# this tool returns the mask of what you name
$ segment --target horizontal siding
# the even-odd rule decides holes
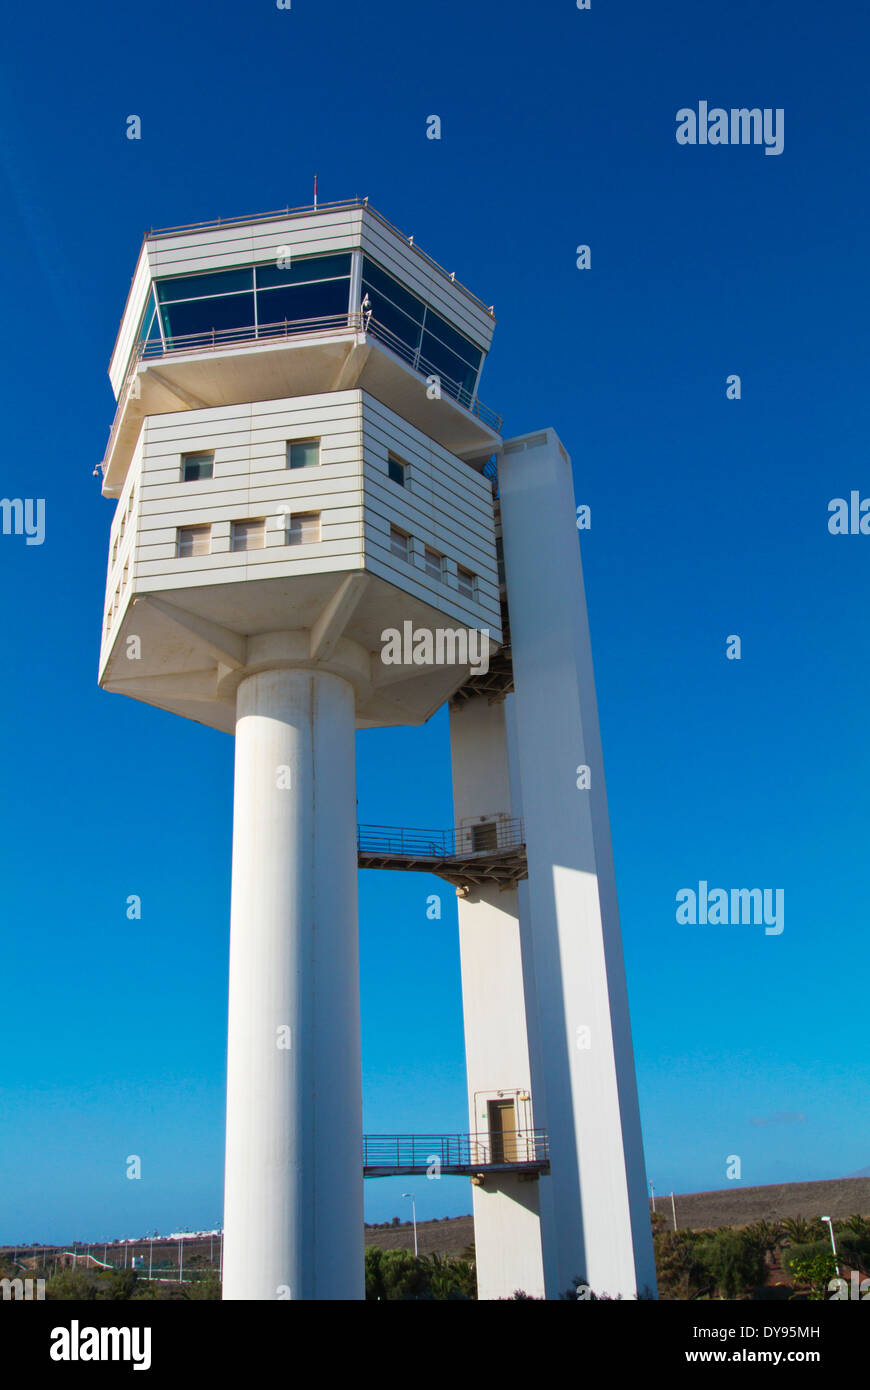
[[[359,245],[362,216],[362,209],[274,220],[268,222],[202,230],[148,242],[149,265],[155,278],[246,265],[277,258],[281,246],[289,246],[293,256],[312,256],[350,250]]]
[[[366,219],[363,227],[362,248],[364,252],[421,298],[425,300],[485,352],[489,350],[494,330],[494,319],[432,266],[403,239],[394,234],[375,219]]]
[[[481,629],[488,629],[493,640],[500,641],[500,612],[471,602],[455,590],[442,591],[436,596],[417,578],[418,571],[410,575],[394,561],[390,563],[390,556],[368,553],[366,559],[366,571],[397,587],[441,611],[464,626]],[[399,609],[396,614],[397,624],[404,619]]]
[[[137,549],[137,584],[149,591],[186,586],[360,567],[363,556],[362,520],[363,510],[360,435],[360,392],[343,393],[181,412],[149,418],[146,426]],[[304,546],[279,545],[274,519],[284,511],[321,513],[321,542]],[[207,557],[177,557],[177,528],[206,524],[219,528]],[[261,550],[229,551],[231,522],[263,518],[267,523],[267,545]],[[291,470],[286,467],[286,440],[319,436],[323,463],[310,469]],[[214,478],[186,483],[178,481],[182,452],[214,451]]]
[[[135,589],[140,593],[266,578],[353,570],[363,567],[465,625],[498,631],[500,621],[492,490],[488,480],[364,392],[350,391],[318,396],[178,412],[146,419],[126,488],[135,485]],[[321,512],[321,542],[304,546],[286,546],[274,518],[286,510]],[[258,518],[267,521],[267,545],[258,551],[230,552],[231,522]],[[311,469],[287,470],[285,448],[287,438],[320,437],[322,464]],[[176,555],[178,527],[211,524],[213,549],[208,556],[180,558]],[[202,449],[215,451],[215,477],[188,483],[179,482],[180,453]],[[414,537],[414,564],[405,566],[390,553],[389,525],[398,525]],[[443,584],[425,573],[423,546],[432,546],[448,559]],[[477,601],[471,602],[457,592],[456,564],[470,568],[478,578]],[[393,452],[409,464],[409,488],[398,487],[387,476],[387,453]],[[120,553],[109,580],[124,563]]]
[[[334,254],[360,248],[427,302],[486,353],[490,348],[495,320],[464,291],[456,286],[408,241],[369,212],[361,209],[277,219],[264,223],[213,228],[147,241],[137,267],[108,372],[117,399],[152,278],[208,272],[265,262],[277,257],[279,247],[289,246],[294,257]]]
[[[447,560],[471,570],[477,578],[479,603],[496,625],[500,620],[493,498],[490,481],[367,395],[362,408],[365,433],[364,475],[366,556],[392,569],[399,563],[390,551],[389,532],[391,522],[412,535],[417,548],[414,582],[430,592],[430,601],[444,593],[444,587],[424,572],[422,550],[427,545],[443,554]],[[408,486],[403,488],[391,482],[387,473],[387,453],[393,452],[409,466]]]
[[[119,396],[145,304],[151,285],[151,273],[146,252],[143,246],[131,284],[109,367],[109,378],[116,400]]]

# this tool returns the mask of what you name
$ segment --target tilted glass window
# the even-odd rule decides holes
[[[172,301],[215,296],[253,290],[253,267],[241,269],[167,278],[156,281],[157,294],[161,304]]]
[[[287,445],[287,466],[292,469],[318,466],[320,462],[320,439],[310,439],[308,440],[289,441]]]
[[[154,290],[152,287],[141,321],[136,344],[161,344],[161,335],[160,320]]]
[[[471,399],[484,353],[431,308],[406,289],[383,269],[366,257],[363,261],[362,294],[368,295],[372,315],[368,330],[422,373],[439,375],[443,389],[466,405]]]
[[[299,321],[346,316],[348,312],[349,292],[349,279],[336,279],[294,285],[278,288],[258,290],[257,295],[258,322],[261,327]]]
[[[398,485],[404,487],[406,483],[407,466],[400,460],[392,455],[388,455],[388,475],[391,480]]]
[[[420,352],[421,370],[431,368],[441,379],[442,389],[466,403],[472,393],[477,375],[477,368],[471,366],[428,332],[424,332]]]
[[[273,262],[256,266],[256,286],[258,291],[262,289],[350,276],[351,262],[350,254],[330,256],[302,258],[298,260],[292,260],[289,266],[281,266]]]
[[[161,322],[167,349],[202,346],[201,338],[210,342],[213,333],[222,341],[232,341],[284,332],[285,323],[334,318],[344,319],[349,312],[350,254],[301,258],[285,268],[272,261],[260,266],[168,278],[155,282],[160,311],[144,330],[159,334]]]
[[[202,451],[182,455],[182,464],[181,479],[186,482],[204,479],[211,479],[213,475],[214,453]]]
[[[228,295],[172,302],[163,305],[161,310],[166,347],[187,347],[193,350],[202,345],[202,339],[210,340],[213,334],[221,335],[220,340],[230,340],[235,336],[252,337],[255,319],[254,294]]]

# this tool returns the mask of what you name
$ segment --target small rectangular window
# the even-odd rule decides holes
[[[231,523],[231,551],[236,552],[265,548],[265,519],[254,519],[235,522]]]
[[[309,513],[298,513],[291,515],[285,534],[286,544],[291,545],[300,545],[317,543],[321,540],[320,517],[320,512],[311,512]]]
[[[185,482],[203,479],[209,479],[213,478],[214,452],[194,452],[182,455],[181,480]]]
[[[398,558],[408,561],[410,557],[410,536],[391,524],[390,531],[390,545],[391,553]]]
[[[177,554],[179,558],[185,558],[210,554],[211,526],[195,526],[179,528],[177,534]]]
[[[287,445],[287,467],[292,468],[301,468],[317,466],[320,461],[320,439],[290,441]]]
[[[498,847],[498,840],[497,823],[493,821],[478,824],[471,827],[472,837],[472,852],[476,853],[485,851],[492,852],[496,851]]]
[[[406,483],[406,473],[407,465],[392,455],[388,455],[388,475],[391,480],[398,485],[404,487]]]
[[[434,578],[440,583],[443,578],[443,566],[444,558],[441,554],[426,546],[424,554],[425,568],[427,574]]]
[[[458,589],[463,596],[474,599],[475,595],[476,578],[473,573],[458,565],[457,569]]]

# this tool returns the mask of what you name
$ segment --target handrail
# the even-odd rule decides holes
[[[423,376],[437,375],[450,397],[497,433],[501,430],[502,416],[487,406],[459,383],[448,377],[411,349],[372,316],[359,310],[352,310],[347,313],[266,324],[259,324],[172,336],[168,345],[162,339],[138,343],[133,350],[124,380],[119,391],[116,412],[101,467],[104,472],[115,443],[132,382],[141,361],[160,360],[179,352],[215,351],[231,344],[242,346],[301,335],[328,334],[344,331],[368,333]]]
[[[363,1168],[429,1168],[435,1161],[441,1168],[454,1167],[479,1168],[529,1164],[546,1164],[549,1160],[548,1132],[540,1129],[518,1130],[496,1133],[367,1135],[363,1137]]]
[[[522,818],[503,818],[450,829],[432,830],[359,824],[357,831],[357,850],[362,853],[437,860],[482,856],[520,848],[524,845],[524,831]],[[475,831],[493,831],[488,843],[475,843]]]
[[[221,218],[157,229],[153,228],[144,236],[143,241],[161,238],[179,236],[205,230],[257,224],[293,217],[348,210],[365,209],[378,221],[395,234],[458,289],[471,299],[493,319],[495,306],[488,306],[433,258],[370,204],[368,197],[316,203],[259,214]]]

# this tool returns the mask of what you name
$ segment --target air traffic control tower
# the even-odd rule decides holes
[[[443,1172],[466,1172],[472,1181],[480,1298],[525,1292],[555,1299],[580,1276],[596,1291],[632,1297],[655,1283],[644,1165],[570,460],[552,429],[504,440],[499,418],[480,403],[479,378],[495,325],[492,311],[367,204],[357,201],[152,232],[143,243],[109,370],[118,405],[102,468],[104,496],[115,498],[99,674],[101,686],[236,736],[230,952],[223,1298],[231,1300],[363,1298],[363,1175],[426,1172],[434,1148]],[[362,1139],[357,887],[358,867],[433,871],[457,889],[469,1116],[467,1135]],[[449,701],[455,826],[439,834],[356,826],[354,730],[423,722]],[[387,661],[387,631],[410,635]],[[436,646],[425,635],[452,634],[449,645]]]

